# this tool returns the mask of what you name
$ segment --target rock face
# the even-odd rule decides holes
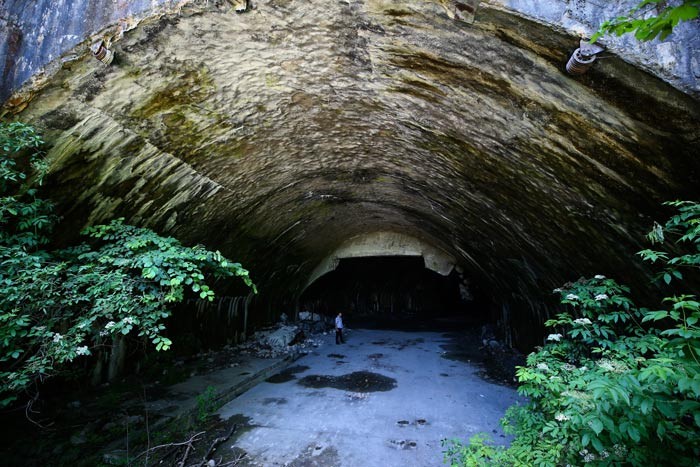
[[[203,243],[247,264],[261,290],[295,299],[317,266],[350,239],[378,232],[399,232],[449,255],[470,279],[486,285],[516,327],[540,320],[548,292],[563,281],[600,273],[634,283],[645,282],[646,273],[626,261],[640,248],[662,200],[697,197],[699,184],[700,116],[698,101],[615,57],[600,61],[588,74],[573,79],[562,70],[578,39],[481,3],[473,25],[451,19],[442,4],[416,0],[359,2],[270,0],[243,14],[217,7],[144,21],[112,46],[117,56],[109,67],[88,56],[65,64],[17,117],[37,124],[50,144],[51,176],[48,187],[72,233],[83,225],[121,216],[191,243]]]
[[[125,26],[137,18],[175,9],[182,2],[175,0],[141,0],[119,1],[69,0],[4,0],[0,5],[0,57],[4,57],[0,63],[0,101],[8,97],[10,91],[14,90],[38,73],[47,68],[55,60],[62,61],[74,60],[77,56],[69,51],[92,35],[110,25],[118,23]]]
[[[87,50],[87,43],[102,37],[110,39],[120,36],[145,18],[157,17],[169,13],[181,14],[183,10],[207,8],[211,5],[227,8],[238,13],[248,11],[258,5],[250,0],[135,0],[127,1],[93,0],[36,0],[32,1],[4,0],[0,5],[0,79],[0,100],[4,100],[28,80],[42,81],[64,63],[75,60]],[[524,0],[424,0],[441,5],[448,17],[472,23],[480,7],[499,8],[554,27],[575,36],[590,37],[604,20],[627,14],[639,0],[625,0],[613,2],[601,2],[586,0],[552,0],[544,2]],[[602,42],[614,53],[630,63],[642,67],[690,94],[700,95],[700,33],[700,27],[696,21],[680,23],[667,41],[640,43],[630,36],[604,38]],[[285,2],[287,7],[294,2]],[[79,45],[78,50],[71,50]]]

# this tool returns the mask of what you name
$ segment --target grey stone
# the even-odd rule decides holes
[[[299,312],[298,316],[300,320],[304,321],[313,319],[312,318],[312,313],[311,313],[307,311],[301,311],[303,312]]]
[[[295,339],[299,332],[299,329],[295,326],[283,326],[273,332],[267,337],[266,341],[269,345],[275,349],[281,349],[285,348]]]

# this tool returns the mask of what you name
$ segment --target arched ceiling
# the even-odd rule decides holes
[[[263,289],[298,293],[320,261],[352,237],[383,231],[400,232],[452,255],[463,269],[504,297],[528,296],[584,274],[606,273],[632,282],[646,279],[640,267],[630,269],[627,259],[640,247],[661,201],[698,196],[699,102],[614,57],[599,61],[586,76],[566,76],[564,66],[578,39],[484,5],[473,25],[450,19],[439,4],[425,1],[311,1],[271,0],[240,16],[229,10],[166,16],[143,23],[115,43],[116,61],[108,67],[89,57],[67,64],[17,117],[37,123],[49,143],[53,171],[49,187],[72,231],[86,223],[122,216],[188,242],[204,243],[246,263]]]

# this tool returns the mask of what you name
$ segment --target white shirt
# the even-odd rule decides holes
[[[341,317],[339,316],[338,315],[335,319],[335,324],[336,328],[341,329],[343,329],[343,322]]]

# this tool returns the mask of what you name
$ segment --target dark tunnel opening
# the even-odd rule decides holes
[[[426,268],[422,256],[381,256],[377,257],[345,258],[340,260],[336,269],[321,277],[309,286],[300,297],[300,309],[330,316],[343,312],[346,322],[351,326],[367,328],[380,328],[434,330],[449,330],[481,326],[491,321],[490,300],[477,283],[471,283],[453,270],[449,275],[444,276]]]

